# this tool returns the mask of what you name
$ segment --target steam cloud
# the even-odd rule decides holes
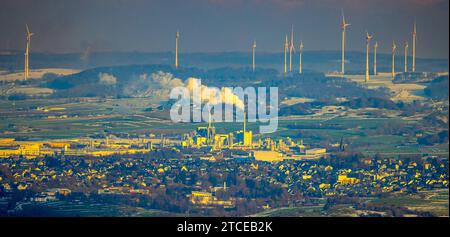
[[[114,76],[110,74],[106,73],[99,73],[99,76],[98,74],[100,84],[109,85],[115,85],[117,82],[117,78]]]
[[[201,103],[208,103],[212,105],[222,104],[230,104],[234,105],[238,108],[243,109],[244,105],[243,101],[235,94],[233,93],[232,89],[224,87],[220,89],[215,87],[210,87],[201,84],[201,80],[196,78],[190,77],[184,82],[180,79],[173,76],[173,74],[160,71],[153,73],[149,76],[145,73],[141,74],[125,87],[125,94],[134,97],[153,97],[158,98],[161,100],[165,100],[169,99],[170,91],[177,87],[185,87],[190,91],[192,96],[193,88],[197,88],[201,91],[199,95],[193,95],[194,96],[201,96]],[[183,98],[188,100],[191,98]]]
[[[200,88],[200,93],[202,102],[210,103],[212,105],[221,104],[221,103],[234,105],[238,108],[243,109],[244,105],[243,101],[236,95],[233,92],[230,88],[223,87],[219,90],[218,88],[205,86],[206,85],[201,85],[201,80],[193,77],[187,79],[186,86],[189,91],[193,92],[193,88]],[[198,95],[192,95],[195,96],[200,96]]]
[[[178,86],[182,86],[184,85],[181,79],[176,78],[171,74],[160,71],[156,73],[153,73],[151,76],[152,81],[156,84],[157,87],[154,89],[171,89]],[[140,76],[146,76],[146,74],[144,74]]]

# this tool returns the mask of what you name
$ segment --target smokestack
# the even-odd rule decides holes
[[[245,140],[246,126],[246,111],[244,107],[244,122],[243,133],[244,131],[243,136],[244,140]]]

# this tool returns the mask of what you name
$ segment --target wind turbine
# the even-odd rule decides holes
[[[291,36],[289,48],[290,59],[289,66],[289,71],[292,72],[292,62],[293,62],[292,60],[293,52],[295,52],[294,39],[294,32],[293,27],[292,25],[291,32]]]
[[[299,50],[299,74],[302,74],[302,54],[304,46],[302,41],[300,41]]]
[[[342,20],[341,24],[342,34],[342,50],[341,67],[341,74],[344,75],[345,73],[345,40],[346,28],[351,25],[350,24],[346,22],[343,10],[342,13]]]
[[[409,46],[407,41],[406,40],[404,47],[404,72],[406,73],[408,70],[407,62],[408,52],[408,48]]]
[[[30,32],[28,25],[26,23],[26,43],[25,60],[25,69],[24,76],[26,81],[29,77],[29,53],[31,40],[31,36],[35,35],[33,34],[35,33]]]
[[[415,72],[416,70],[416,65],[415,61],[416,53],[416,46],[417,34],[416,23],[414,20],[414,23],[412,35],[412,41],[413,45],[412,46],[412,72]]]
[[[393,41],[392,46],[392,79],[396,78],[395,77],[395,55],[397,47],[397,44],[396,46],[395,41]]]
[[[370,35],[369,34],[366,30],[366,71],[365,82],[368,82],[370,80],[369,69],[369,50],[370,42],[373,37],[374,36]]]
[[[284,73],[287,73],[287,51],[289,46],[287,34],[286,33],[284,48]]]
[[[374,75],[377,75],[377,54],[378,42],[376,41],[374,45],[374,69],[373,68],[374,72]]]
[[[254,72],[255,70],[255,56],[256,44],[256,40],[254,40],[252,46],[252,68]]]
[[[180,35],[178,30],[176,33],[176,42],[175,57],[175,67],[177,70],[179,66],[178,59],[178,55],[179,45],[179,41]]]

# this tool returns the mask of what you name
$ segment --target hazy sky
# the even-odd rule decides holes
[[[282,50],[285,33],[289,33],[293,23],[297,42],[300,35],[304,42],[306,50],[340,50],[340,31],[341,9],[344,9],[348,21],[352,24],[348,29],[348,50],[364,51],[364,33],[367,29],[379,43],[381,52],[389,52],[393,39],[401,46],[407,40],[411,43],[412,26],[415,18],[418,26],[418,56],[423,57],[449,58],[449,0],[76,0],[0,0],[0,49],[23,49],[25,44],[25,23],[28,23],[35,35],[32,40],[32,50],[44,52],[81,52],[89,48],[95,51],[136,51],[155,52],[173,50],[175,33],[178,28],[181,34],[181,52],[191,52],[250,51],[251,42],[256,38],[258,51],[274,52]]]

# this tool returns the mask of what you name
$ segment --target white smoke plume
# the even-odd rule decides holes
[[[154,89],[158,88],[159,89],[171,89],[175,87],[182,86],[183,86],[183,82],[181,79],[175,78],[172,74],[159,71],[160,72],[152,73],[151,78],[157,87]],[[146,76],[146,74],[144,74],[140,76]]]
[[[157,98],[161,100],[167,100],[169,96],[170,90],[175,87],[184,86],[183,82],[180,78],[175,78],[172,74],[159,71],[150,75],[143,73],[133,79],[124,89],[124,93],[129,96],[134,97],[152,97]]]
[[[238,108],[243,109],[244,107],[244,102],[237,96],[234,93],[230,88],[222,87],[219,91],[219,88],[211,87],[206,86],[201,84],[201,80],[196,78],[189,77],[185,84],[188,90],[192,92],[194,88],[200,88],[200,95],[192,95],[195,96],[201,96],[201,103],[208,103],[212,105],[221,104],[221,103],[226,104],[230,104],[234,105]]]
[[[169,99],[170,91],[177,87],[185,87],[193,94],[193,87],[200,89],[200,95],[190,95],[193,96],[201,96],[201,103],[210,103],[211,105],[222,104],[231,104],[236,106],[236,108],[243,109],[244,105],[243,101],[229,88],[224,87],[224,88],[209,87],[201,84],[201,79],[190,77],[184,83],[181,79],[174,77],[173,74],[160,71],[153,73],[149,76],[145,73],[141,74],[130,84],[125,88],[125,94],[134,97],[154,97],[163,100]],[[184,99],[188,100],[191,98],[186,98]]]
[[[173,88],[180,86],[183,86],[183,82],[181,79],[175,78],[172,74],[159,71],[160,72],[152,73],[151,76],[145,80],[151,84],[151,95],[155,97],[160,99],[165,100],[169,99],[170,90]],[[147,78],[146,74],[144,74],[140,77]]]
[[[109,85],[115,85],[117,82],[117,78],[114,76],[110,74],[106,73],[99,73],[98,78],[99,76],[99,82],[100,84]]]

